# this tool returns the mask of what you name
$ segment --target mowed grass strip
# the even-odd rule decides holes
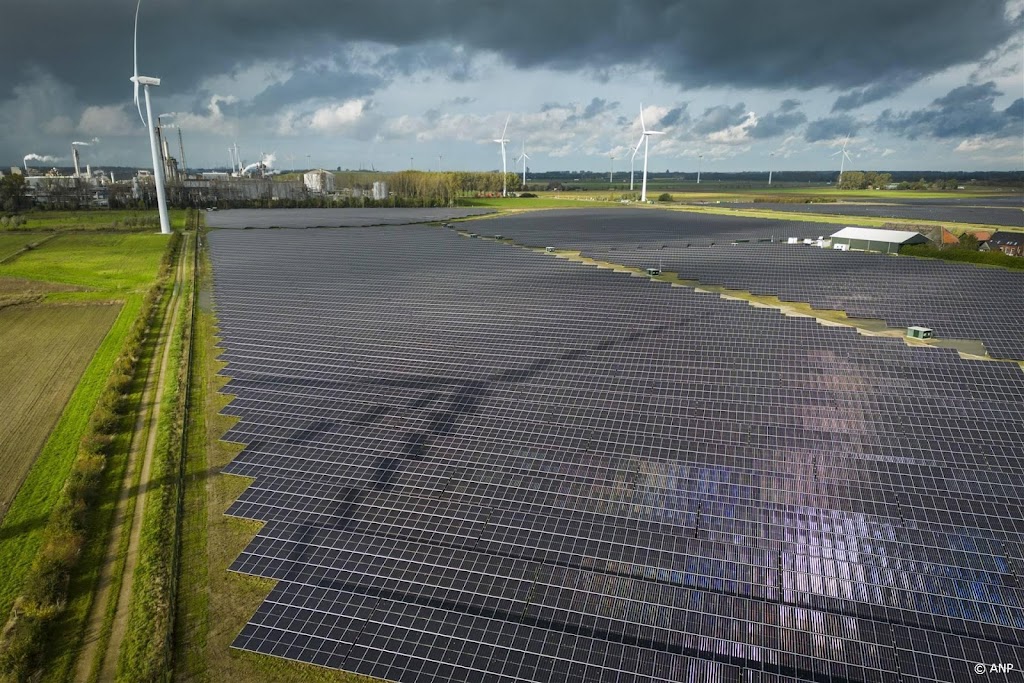
[[[119,315],[93,356],[45,445],[33,464],[0,525],[0,614],[9,615],[14,600],[20,590],[26,574],[38,550],[43,529],[73,462],[93,409],[106,384],[115,360],[122,347],[124,338],[139,312],[142,302],[142,296],[132,296],[123,304]],[[53,307],[54,314],[60,315],[64,308]]]
[[[117,317],[121,306],[96,304],[79,306],[18,306],[0,310],[0,356],[4,361],[0,368],[0,468],[4,475],[0,482],[0,520],[4,515],[21,483],[54,426],[93,354]]]

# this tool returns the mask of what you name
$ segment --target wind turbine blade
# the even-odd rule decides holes
[[[643,112],[643,107],[641,102],[640,111],[640,116],[642,131],[646,132],[646,129],[644,121]]]
[[[501,136],[503,140],[505,139],[508,125],[510,120],[510,114],[509,114],[506,120],[505,127],[504,125],[502,136]]]
[[[147,125],[142,113],[139,95],[139,84],[138,80],[139,76],[137,52],[138,54],[137,43],[138,23],[141,4],[141,0],[138,0],[135,18],[134,39],[133,43],[134,61],[134,75],[133,79],[134,87],[134,103],[136,104],[140,119],[144,125]]]

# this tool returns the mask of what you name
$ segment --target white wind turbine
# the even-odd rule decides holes
[[[137,40],[139,11],[141,6],[141,0],[138,1],[135,19],[134,50],[134,75],[130,79],[134,84],[134,101],[138,109],[140,118],[148,130],[154,170],[154,178],[157,196],[161,234],[170,234],[171,230],[165,195],[163,165],[158,147],[154,128],[152,124],[152,116],[149,89],[150,86],[159,86],[161,82],[159,78],[139,76]],[[139,85],[143,85],[146,107],[146,116],[143,117],[139,99]]]
[[[638,141],[631,156],[630,183],[630,191],[634,191],[634,164],[635,158],[639,150],[641,144],[646,137],[642,134]]]
[[[643,118],[643,108],[641,103],[640,113],[640,117],[642,129],[642,140],[644,144],[644,162],[641,195],[640,202],[646,202],[647,197],[646,193],[647,183],[648,154],[649,138],[653,135],[664,135],[664,132],[652,131],[647,130]]]
[[[841,184],[844,170],[845,160],[852,160],[847,151],[847,147],[850,136],[848,133],[841,149],[831,155],[833,157],[840,156],[841,160],[841,165],[838,184]]]
[[[506,120],[501,137],[498,139],[494,139],[493,142],[499,143],[501,147],[502,161],[503,163],[502,168],[503,172],[502,176],[503,180],[503,185],[502,196],[507,197],[507,174],[506,148],[505,146],[509,141],[505,136],[510,118],[510,114]]]
[[[613,184],[614,168],[614,162],[617,158],[612,154],[609,154],[610,162],[609,184]]]
[[[523,165],[522,174],[522,187],[525,188],[526,186],[526,174],[527,170],[526,163],[530,158],[525,150],[525,138],[522,144],[522,153],[515,161],[517,164],[521,160]]]

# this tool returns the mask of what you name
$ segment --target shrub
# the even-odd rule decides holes
[[[660,202],[669,202],[673,201],[673,196],[669,193],[665,192],[658,196],[657,200]]]

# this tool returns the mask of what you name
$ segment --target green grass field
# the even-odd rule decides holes
[[[47,295],[47,301],[72,301],[117,299],[143,290],[152,282],[168,240],[167,236],[156,234],[130,233],[121,234],[105,233],[77,233],[62,236],[26,253],[9,263],[0,265],[0,277],[53,283],[81,288],[89,291],[58,292]]]
[[[0,233],[0,261],[12,256],[26,246],[47,238],[49,235],[26,233]]]
[[[116,230],[150,232],[155,232],[159,230],[156,211],[114,210],[99,209],[76,211],[38,211],[22,214],[27,221],[19,227],[6,229],[11,233],[19,233],[29,231],[103,231]],[[180,229],[184,227],[187,211],[183,209],[171,209],[170,216],[172,227]]]

